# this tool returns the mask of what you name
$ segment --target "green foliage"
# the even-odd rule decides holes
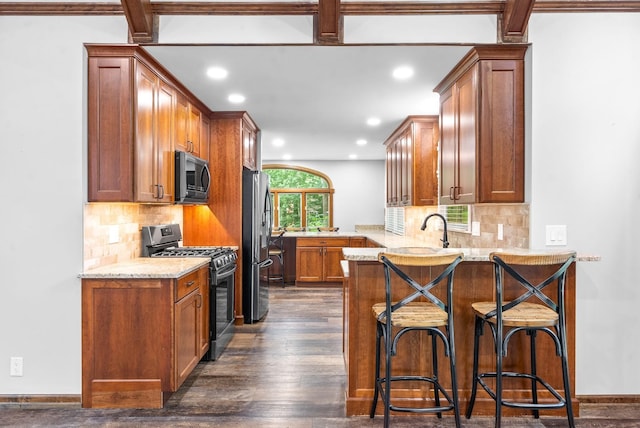
[[[298,188],[302,189],[315,188],[329,188],[327,181],[321,177],[305,171],[290,169],[265,169],[264,172],[268,174],[270,178],[270,185],[271,189],[275,189]]]

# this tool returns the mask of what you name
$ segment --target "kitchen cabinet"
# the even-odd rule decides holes
[[[342,258],[342,248],[350,246],[350,241],[348,237],[330,237],[326,238],[312,237],[297,237],[296,256],[296,282],[312,283],[316,282],[341,282],[343,279],[342,269],[340,265]]]
[[[161,408],[168,394],[176,391],[208,350],[209,321],[208,292],[208,264],[177,278],[82,278],[82,407],[114,408]]]
[[[409,116],[402,123],[389,137],[385,142],[386,152],[386,182],[387,206],[437,205],[438,191],[437,173],[438,165],[438,116]]]
[[[196,152],[208,160],[208,139],[200,134],[203,129],[202,118],[210,114],[206,107],[147,53],[136,45],[87,45],[88,66],[88,202],[117,202],[172,203],[174,199],[174,151],[179,127],[187,135],[179,139],[192,141],[189,151]],[[207,141],[205,149],[202,141]]]
[[[191,153],[199,157],[203,157],[203,138],[202,134],[203,128],[203,113],[183,95],[179,93],[176,96],[176,126],[175,149]]]
[[[252,170],[258,170],[260,166],[259,153],[259,138],[258,129],[249,116],[244,116],[242,123],[243,160],[243,166]]]
[[[434,90],[440,94],[440,185],[439,199],[440,204],[508,202],[524,202],[524,56],[528,47],[523,45],[476,46],[462,59]]]
[[[172,140],[173,122],[173,101],[175,97],[175,93],[173,89],[159,78],[151,69],[140,62],[135,62],[136,84],[135,95],[135,121],[136,131],[135,138],[134,173],[135,178],[134,193],[134,200],[138,202],[162,202],[169,203],[173,202],[174,186],[174,156]]]

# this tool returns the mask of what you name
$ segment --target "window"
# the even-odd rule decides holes
[[[311,169],[287,165],[264,165],[262,170],[270,176],[270,187],[274,210],[274,228],[280,227],[285,228],[300,227],[308,230],[317,227],[333,227],[333,195],[334,191],[331,180],[323,173]]]

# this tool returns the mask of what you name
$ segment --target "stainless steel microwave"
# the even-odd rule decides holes
[[[210,174],[208,162],[189,153],[181,151],[175,151],[175,202],[179,204],[204,204],[208,203],[209,190],[210,186]]]

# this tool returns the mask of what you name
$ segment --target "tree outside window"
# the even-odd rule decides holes
[[[333,225],[332,200],[334,190],[330,179],[321,172],[305,168],[286,165],[264,165],[262,170],[270,176],[270,189],[275,212],[273,228],[285,228],[300,227],[310,230],[317,227],[329,227]]]

